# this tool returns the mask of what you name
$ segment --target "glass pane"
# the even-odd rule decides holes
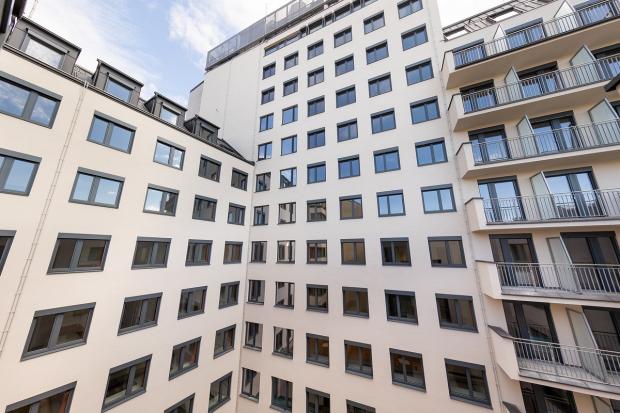
[[[65,392],[51,396],[43,400],[38,403],[38,408],[37,413],[68,413],[69,404],[71,399],[72,390],[70,390]],[[10,413],[18,413],[22,412],[22,410],[18,410]],[[24,413],[28,413],[28,411],[24,411]]]
[[[20,192],[26,192],[28,188],[36,164],[30,162],[17,159],[14,159],[4,187],[5,190]]]
[[[466,370],[464,367],[452,365],[446,365],[447,374],[450,393],[458,397],[470,398],[470,394]]]
[[[416,148],[417,152],[417,159],[419,164],[422,165],[432,164],[433,160],[431,146],[427,145],[428,146],[420,146]]]
[[[47,348],[51,334],[54,322],[56,315],[48,315],[46,316],[36,317],[33,321],[34,324],[33,331],[28,347],[27,351],[30,352],[38,350]]]
[[[98,143],[102,143],[103,145],[105,139],[106,133],[109,123],[99,118],[94,118],[89,137],[89,139]]]
[[[135,370],[133,384],[132,382],[131,392],[134,393],[143,389],[146,379],[146,369],[148,364],[146,361],[135,366]]]
[[[398,194],[396,195],[392,195],[389,197],[390,211],[391,214],[404,214],[403,194]]]
[[[452,210],[455,208],[452,196],[452,192],[451,189],[443,189],[439,191],[441,199],[442,209],[443,210]]]
[[[180,150],[176,149],[172,149],[173,156],[172,154],[171,166],[175,167],[176,168],[181,168],[182,166],[183,156],[184,152]]]
[[[161,209],[162,198],[165,194],[161,191],[149,188],[147,191],[147,194],[144,208],[146,211],[163,212]]]
[[[92,184],[94,180],[93,176],[79,173],[72,197],[72,199],[82,201],[88,201]]]
[[[431,255],[431,261],[433,265],[447,265],[449,264],[445,241],[430,241],[429,243]]]
[[[100,177],[97,192],[94,200],[96,203],[103,204],[112,206],[116,205],[116,204],[120,190],[121,184],[120,182],[106,179]]]
[[[58,345],[75,341],[85,340],[86,329],[91,309],[83,309],[62,314],[62,322],[57,342]]]
[[[108,405],[118,401],[124,398],[126,393],[128,381],[129,381],[129,369],[124,369],[117,372],[110,374],[105,396],[104,404]]]
[[[164,265],[166,264],[166,260],[168,248],[169,244],[167,243],[166,243],[161,242],[157,243],[157,249],[155,257],[153,264],[156,265]]]
[[[63,55],[50,47],[45,45],[34,38],[30,37],[27,44],[25,51],[29,55],[47,64],[56,68],[59,68],[63,57]]]
[[[133,131],[124,128],[117,125],[113,125],[109,143],[110,146],[124,151],[129,151],[130,147],[131,140],[133,135]]]
[[[127,302],[124,304],[122,316],[120,325],[120,329],[126,328],[140,324],[141,306],[142,300]]]
[[[157,142],[155,152],[154,160],[159,163],[168,164],[169,162],[171,147],[167,145],[160,142]]]
[[[82,247],[78,261],[77,266],[79,268],[102,268],[104,256],[105,248],[107,244],[107,240],[82,240]]]
[[[447,243],[450,254],[451,264],[454,265],[463,265],[465,264],[464,260],[462,256],[461,247],[461,242],[459,241],[453,240],[455,241],[448,241]]]
[[[0,111],[17,116],[21,116],[25,107],[27,101],[30,94],[28,90],[2,80],[0,80]]]
[[[76,246],[77,240],[73,239],[59,239],[57,242],[57,247],[55,256],[52,265],[52,269],[69,269],[71,265],[71,260]]]
[[[109,78],[106,83],[105,91],[118,98],[128,103],[131,97],[132,90],[121,84]]]
[[[421,194],[423,194],[423,200],[425,211],[430,212],[439,211],[440,209],[439,204],[438,191],[425,191]]]
[[[178,119],[178,114],[173,112],[162,106],[160,113],[160,118],[165,121],[174,124],[176,124]]]
[[[53,116],[57,106],[58,102],[54,100],[38,95],[30,119],[35,122],[40,123],[44,125],[50,125]]]
[[[133,265],[145,265],[149,264],[152,250],[154,243],[147,241],[138,241],[136,247]]]
[[[146,311],[143,323],[148,323],[156,321],[157,316],[158,298],[153,298],[143,301],[142,305],[146,307]]]

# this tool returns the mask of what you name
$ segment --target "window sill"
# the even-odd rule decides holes
[[[221,357],[229,353],[234,351],[234,347],[231,348],[226,350],[219,353],[213,355],[213,359],[216,359]]]
[[[448,330],[464,332],[473,333],[478,333],[478,331],[477,329],[465,328],[460,328],[455,326],[451,326],[443,325],[440,322],[440,328]]]
[[[363,315],[365,314],[359,314],[349,313],[343,312],[343,316],[356,318],[365,319],[369,319],[369,314]]]
[[[48,270],[47,275],[68,274],[72,274],[77,273],[75,274],[83,273],[100,272],[104,271],[104,268],[97,268],[95,269],[91,269],[71,270]]]
[[[307,365],[308,364],[315,365],[321,367],[328,368],[330,367],[328,362],[327,364],[315,361],[310,360],[306,360]]]
[[[281,353],[274,351],[273,350],[272,355],[283,358],[291,360],[293,360],[293,355],[291,354],[287,354]]]
[[[197,368],[198,366],[197,362],[195,365],[188,367],[173,374],[169,375],[169,381],[170,381],[191,371]]]
[[[257,403],[259,403],[259,399],[255,397],[249,395],[243,394],[245,393],[240,393],[239,396],[250,401]]]
[[[422,392],[426,393],[426,390],[425,386],[418,386],[410,384],[403,383],[392,380],[392,383],[393,385],[405,388]]]
[[[187,267],[208,266],[209,264],[210,266],[210,262],[200,263],[198,263],[186,262],[185,265]]]
[[[256,305],[264,305],[264,302],[252,301],[247,301],[247,304]]]
[[[262,352],[262,348],[257,347],[253,347],[249,345],[244,345],[243,348],[246,349],[258,352]]]
[[[217,410],[221,407],[225,405],[226,403],[230,401],[230,397],[227,398],[221,401],[216,405],[212,406],[208,408],[208,413],[211,413]]]
[[[118,201],[115,205],[112,205],[90,202],[71,199],[68,201],[73,204],[83,205],[87,206],[91,206],[107,208],[112,209],[119,209],[119,205]]]
[[[276,305],[278,304],[274,305],[274,308],[277,308],[287,310],[294,310],[294,306],[280,305]]]
[[[86,344],[86,340],[78,342],[61,346],[53,349],[47,350],[39,350],[30,354],[24,353],[19,361],[25,361],[43,356],[59,352],[73,348],[82,346]]]
[[[450,395],[450,399],[467,403],[482,407],[489,409],[492,409],[492,405],[489,403],[482,402],[469,399],[453,395]]]
[[[121,331],[120,328],[117,334],[117,336],[119,336],[124,335],[143,330],[154,327],[155,327],[159,324],[155,323],[152,323],[140,326],[134,327],[129,327]]]
[[[150,269],[160,269],[167,268],[167,264],[165,265],[141,265],[135,266],[137,265],[132,265],[131,269],[133,270]]]
[[[146,393],[146,389],[142,389],[142,390],[115,402],[108,405],[104,405],[102,409],[102,413],[103,412],[107,411],[139,396],[145,393]]]
[[[155,215],[171,217],[175,217],[175,213],[166,213],[155,211],[143,210],[143,213]]]
[[[223,309],[231,307],[238,305],[238,303],[231,303],[233,304],[228,304],[220,305],[219,304],[218,309]]]
[[[307,307],[309,308],[305,309],[310,312],[323,313],[327,314],[328,313],[328,309],[318,308]]]
[[[417,325],[419,324],[417,319],[415,320],[411,320],[396,318],[392,318],[388,316],[387,319],[388,322],[392,322],[404,324]]]
[[[292,411],[291,409],[283,408],[272,404],[271,406],[270,404],[270,409],[271,409],[285,413],[291,413]]]
[[[351,374],[357,376],[368,379],[372,380],[373,378],[372,372],[371,374],[369,374],[360,372],[352,370],[345,369],[345,373]]]

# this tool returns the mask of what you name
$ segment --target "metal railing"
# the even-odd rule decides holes
[[[606,0],[581,9],[576,12],[556,18],[547,22],[543,22],[509,34],[505,36],[486,43],[479,44],[453,53],[455,67],[457,68],[486,59],[505,52],[525,47],[543,40],[560,36],[594,24],[620,16],[620,0]]]
[[[584,64],[550,72],[520,80],[516,82],[501,86],[468,93],[462,95],[462,100],[465,113],[470,113],[555,93],[565,90],[609,80],[620,73],[620,55],[614,55]]]
[[[615,189],[607,190],[575,191],[575,192],[513,197],[509,198],[487,198],[482,200],[485,217],[488,224],[501,224],[531,222],[541,222],[558,220],[563,221],[574,221],[584,219],[607,218],[620,218],[620,190]]]
[[[483,142],[472,142],[471,146],[473,153],[475,165],[480,165],[498,162],[521,159],[552,154],[570,152],[620,144],[620,119],[590,124],[573,126],[519,137]]]
[[[501,263],[496,263],[502,290],[510,289],[512,291],[519,290],[531,292],[550,293],[563,293],[602,295],[614,295],[620,298],[620,265],[570,264],[517,263]]]

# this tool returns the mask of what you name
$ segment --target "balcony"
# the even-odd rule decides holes
[[[575,101],[586,102],[602,98],[604,91],[597,87],[599,83],[608,81],[620,72],[620,55],[614,55],[584,64],[550,72],[527,78],[505,85],[465,94],[458,94],[453,96],[448,109],[450,120],[455,131],[463,131],[486,125],[503,123],[509,120],[522,117],[523,113],[534,113],[558,111],[573,107]]]
[[[495,176],[499,173],[506,174],[516,173],[526,165],[532,168],[536,168],[544,164],[546,168],[553,167],[563,167],[573,165],[577,158],[582,161],[617,159],[620,151],[620,120],[608,121],[576,126],[523,136],[480,143],[467,142],[460,147],[457,153],[457,159],[462,178],[479,178],[483,176]]]
[[[466,208],[472,231],[487,231],[513,229],[564,228],[572,227],[589,228],[617,225],[617,221],[620,217],[620,190],[616,189],[585,191],[504,198],[493,198],[489,199],[473,198],[466,203]]]
[[[497,74],[507,72],[517,59],[523,67],[534,66],[548,60],[548,56],[556,56],[559,50],[572,50],[576,45],[603,45],[613,42],[617,39],[618,26],[614,22],[620,15],[620,0],[606,0],[590,6],[573,13],[531,26],[503,37],[454,52],[450,51],[445,54],[443,65],[444,77],[447,81],[447,88],[451,89],[475,82],[480,79],[491,78]],[[484,64],[491,60],[493,64]]]

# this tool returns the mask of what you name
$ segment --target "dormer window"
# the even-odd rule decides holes
[[[178,120],[179,114],[173,111],[162,105],[160,113],[160,119],[161,119],[172,124],[176,125]]]
[[[47,43],[39,40],[31,36],[28,36],[25,45],[24,52],[36,59],[56,68],[60,68],[62,64],[65,53],[58,50]]]
[[[108,78],[105,85],[105,91],[110,94],[126,102],[130,102],[132,94],[132,89],[115,80],[111,78]]]
[[[519,15],[518,11],[512,8],[505,10],[489,16],[489,19],[493,22],[500,22],[509,18]]]

